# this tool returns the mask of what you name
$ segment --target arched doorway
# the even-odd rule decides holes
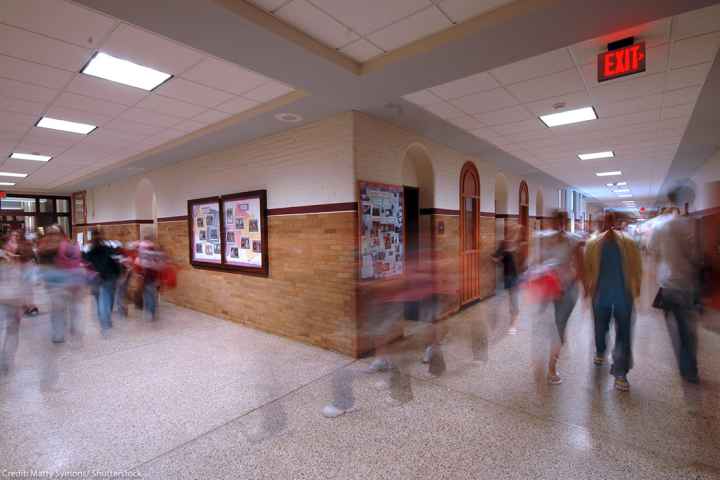
[[[143,178],[138,183],[135,194],[135,219],[139,222],[138,233],[138,239],[142,240],[147,239],[157,240],[157,200],[153,184],[147,178]],[[151,219],[151,223],[146,222]]]
[[[466,162],[461,171],[460,178],[460,265],[461,275],[460,304],[464,305],[480,298],[481,294],[481,286],[480,263],[481,259],[480,240],[480,180],[478,170],[472,162]]]
[[[519,193],[519,223],[520,227],[519,236],[519,256],[518,263],[522,271],[524,271],[527,265],[527,261],[529,252],[529,236],[530,232],[529,225],[529,191],[527,183],[523,180],[520,184]]]

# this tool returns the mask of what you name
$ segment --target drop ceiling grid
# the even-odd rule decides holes
[[[148,54],[126,39],[137,37],[158,57],[167,57],[166,66],[176,65],[183,68],[170,68],[173,78],[152,92],[148,92],[79,73],[80,68],[65,63],[63,58],[54,59],[55,66],[37,62],[35,55],[17,56],[17,45],[0,46],[0,64],[12,67],[0,70],[0,110],[3,114],[0,124],[0,140],[3,157],[0,167],[32,174],[16,183],[46,189],[46,184],[39,185],[32,178],[44,169],[55,171],[60,163],[70,171],[88,163],[87,156],[97,153],[93,163],[104,166],[197,130],[290,92],[292,88],[282,83],[121,21],[62,0],[52,0],[43,4],[53,10],[70,11],[65,23],[81,17],[94,19],[91,30],[92,44],[81,46],[76,43],[82,34],[74,31],[70,40],[57,27],[48,35],[37,26],[38,22],[28,15],[28,9],[36,0],[11,4],[1,17],[0,28],[12,29],[15,38],[41,38],[41,45],[73,47],[73,52],[82,52],[83,65],[98,51],[119,51],[129,54],[122,56],[149,67],[162,68],[137,59],[147,58]],[[191,70],[203,73],[202,62],[210,61],[255,82],[242,92],[232,92],[184,78]],[[42,116],[55,113],[60,118],[94,124],[100,127],[88,137],[33,128],[35,121]],[[13,150],[52,154],[53,158],[51,163],[21,167],[7,157]],[[76,147],[82,148],[85,156],[73,157]],[[34,121],[26,122],[23,117],[32,115]],[[194,97],[177,99],[184,94]],[[11,123],[12,118],[21,119],[16,123]],[[124,136],[128,142],[117,141]]]
[[[676,38],[672,29],[679,17],[668,18],[633,28],[636,36],[643,40],[644,29],[651,28],[653,41],[648,43],[654,51],[653,62],[644,73],[600,84],[588,82],[587,69],[596,75],[595,57],[582,62],[574,50],[588,45],[599,40],[594,39],[472,76],[487,75],[499,84],[499,88],[464,94],[456,98],[450,92],[465,79],[460,79],[407,95],[404,98],[439,116],[450,123],[492,143],[539,168],[548,167],[548,156],[557,155],[556,163],[563,164],[565,172],[590,166],[578,163],[577,153],[605,150],[621,151],[630,147],[672,146],[677,150],[704,81],[720,44],[720,8],[714,6],[705,9],[717,18],[711,31],[706,21],[703,28],[689,34],[687,24],[682,38]],[[548,129],[537,119],[539,111],[545,105],[545,113],[552,113],[551,104],[567,98],[576,99],[566,109],[592,104],[601,118],[592,122]],[[543,95],[535,85],[553,76],[567,78],[565,93],[547,98],[529,99],[534,95]],[[713,41],[692,61],[678,57],[684,50],[676,47],[681,42],[707,40]],[[500,93],[513,99],[517,103],[482,112],[471,102],[479,96],[486,100],[500,98]],[[552,67],[541,76],[521,73],[528,65],[541,64],[547,58]],[[525,111],[532,120],[492,121],[509,117],[507,110]],[[666,174],[673,157],[663,156],[655,162],[654,168]],[[630,164],[619,153],[613,160],[618,169]],[[579,186],[585,185],[589,189],[599,181],[590,174]],[[572,68],[562,70],[566,64],[560,51],[570,59]],[[460,118],[448,105],[459,108],[464,116]],[[650,107],[642,105],[644,99],[654,102]],[[524,102],[517,96],[518,91],[527,97]],[[686,82],[677,82],[672,79],[689,78]],[[576,87],[578,78],[582,83],[582,90]],[[629,107],[629,97],[637,104]],[[607,190],[606,198],[615,198]],[[637,132],[635,139],[627,132]],[[510,88],[521,84],[524,89]],[[595,49],[594,56],[601,52]]]

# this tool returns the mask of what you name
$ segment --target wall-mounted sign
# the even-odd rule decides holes
[[[612,50],[598,55],[598,62],[597,66],[598,76],[598,82],[602,82],[624,76],[646,71],[646,55],[644,42],[640,42],[634,44]]]

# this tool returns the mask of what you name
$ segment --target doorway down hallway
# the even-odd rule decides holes
[[[472,306],[451,319],[442,347],[447,370],[435,377],[421,361],[423,335],[412,335],[392,347],[390,355],[400,370],[400,374],[365,374],[369,359],[356,360],[165,303],[161,321],[149,324],[136,315],[116,320],[112,336],[103,340],[92,316],[92,303],[85,301],[80,329],[85,334],[60,345],[49,344],[47,315],[23,320],[14,370],[0,381],[2,436],[0,440],[0,472],[6,476],[18,471],[77,472],[127,472],[126,477],[159,479],[224,478],[448,478],[637,479],[720,478],[720,336],[707,330],[700,329],[700,365],[703,382],[699,387],[680,382],[663,319],[643,306],[636,319],[635,366],[630,375],[631,393],[615,392],[606,367],[592,366],[590,313],[579,302],[570,321],[567,345],[559,364],[565,382],[557,387],[535,381],[531,360],[542,318],[535,305],[522,304],[519,334],[507,337],[506,298],[499,296]],[[342,417],[327,420],[320,413],[337,392],[342,384],[355,406]]]

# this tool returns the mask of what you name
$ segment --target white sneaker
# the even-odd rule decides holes
[[[429,364],[432,357],[433,350],[432,346],[428,346],[425,350],[422,359],[422,363],[425,364]]]
[[[324,417],[329,418],[336,418],[345,414],[347,410],[340,409],[336,407],[332,404],[328,404],[323,408],[321,412]]]
[[[372,373],[385,372],[391,369],[392,364],[388,360],[384,358],[376,358],[370,365],[366,370],[367,373]]]

